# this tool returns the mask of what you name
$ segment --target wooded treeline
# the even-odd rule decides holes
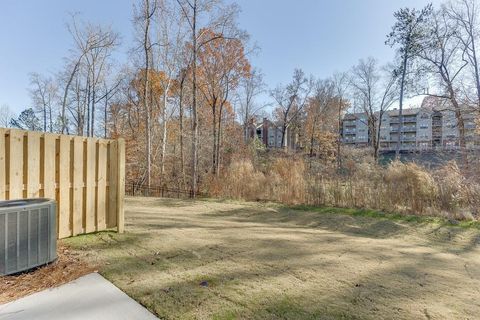
[[[250,137],[249,124],[267,116],[281,129],[283,146],[287,130],[294,131],[297,140],[295,152],[311,162],[315,161],[339,170],[343,169],[340,130],[342,118],[347,110],[363,112],[367,115],[371,156],[378,160],[382,114],[398,102],[402,113],[404,97],[425,94],[448,101],[455,113],[459,127],[461,146],[465,146],[462,109],[465,105],[480,112],[480,65],[477,46],[480,35],[479,8],[474,0],[460,0],[448,2],[437,8],[430,5],[422,9],[401,9],[395,13],[396,22],[385,41],[397,51],[396,60],[383,66],[373,57],[362,59],[350,70],[321,79],[306,75],[301,69],[294,70],[290,83],[270,89],[266,87],[261,71],[252,65],[252,57],[258,49],[238,24],[239,5],[221,0],[138,0],[132,9],[134,40],[130,47],[128,62],[121,63],[115,59],[121,40],[120,35],[109,27],[84,22],[82,15],[72,15],[67,30],[71,34],[72,44],[62,69],[51,75],[32,73],[30,90],[32,106],[13,119],[5,108],[0,109],[0,126],[9,125],[25,129],[100,137],[122,137],[126,139],[127,181],[140,186],[162,185],[196,192],[209,187],[231,168],[234,161],[245,159],[254,160],[263,149],[259,141]]]

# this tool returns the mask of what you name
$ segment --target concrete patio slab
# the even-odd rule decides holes
[[[31,319],[42,320],[52,320],[63,319],[67,320],[86,319],[118,320],[123,319],[133,319],[152,320],[157,318],[146,309],[128,296],[100,275],[96,273],[92,273],[69,283],[55,288],[45,290],[0,306],[0,320],[27,320]]]

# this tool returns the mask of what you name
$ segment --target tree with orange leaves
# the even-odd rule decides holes
[[[218,175],[220,166],[220,152],[222,140],[222,123],[225,113],[233,113],[229,100],[242,79],[249,76],[251,70],[251,66],[246,56],[243,38],[225,38],[208,29],[203,29],[200,34],[209,39],[215,39],[202,46],[198,53],[198,86],[206,105],[210,112],[210,117],[212,132],[212,173]]]

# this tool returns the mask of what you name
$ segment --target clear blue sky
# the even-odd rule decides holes
[[[393,12],[401,7],[421,7],[430,2],[439,5],[440,0],[293,0],[237,0],[242,9],[240,17],[240,27],[250,33],[252,40],[258,44],[261,49],[260,53],[252,58],[253,64],[261,69],[265,75],[268,86],[273,87],[278,83],[285,83],[289,81],[294,68],[299,67],[318,77],[326,77],[335,71],[346,71],[361,58],[372,56],[377,57],[382,63],[393,59],[393,50],[384,45],[385,37],[394,21]],[[131,44],[132,32],[131,15],[133,0],[79,0],[75,1],[57,0],[0,0],[0,105],[7,103],[15,113],[31,105],[27,89],[29,84],[28,76],[30,72],[53,73],[60,68],[71,44],[71,40],[65,26],[69,18],[68,12],[81,12],[83,19],[98,23],[109,24],[122,35],[123,45],[118,56],[120,60],[126,58],[126,52]]]

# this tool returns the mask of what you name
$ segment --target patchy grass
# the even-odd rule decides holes
[[[339,208],[331,207],[317,207],[311,206],[299,205],[288,207],[293,210],[312,211],[324,214],[343,214],[347,215],[367,217],[409,222],[416,223],[431,223],[446,226],[452,226],[466,228],[473,228],[480,229],[480,221],[472,220],[461,220],[463,221],[454,220],[438,217],[423,215],[413,215],[394,213],[389,213],[381,211],[368,209]]]
[[[422,319],[474,319],[480,312],[480,231],[475,228],[457,228],[435,220],[414,219],[371,211],[328,208],[289,208],[274,204],[247,203],[224,201],[188,201],[147,198],[128,198],[126,205],[126,234],[105,232],[68,239],[61,241],[88,263],[100,266],[99,272],[162,319]]]

